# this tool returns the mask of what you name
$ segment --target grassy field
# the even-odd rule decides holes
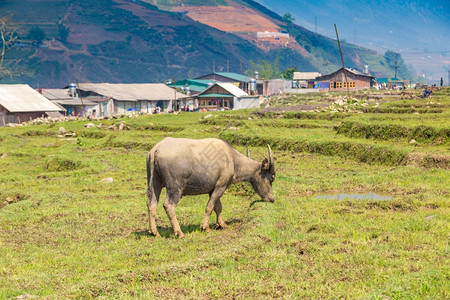
[[[71,298],[164,298],[169,299],[334,298],[393,299],[450,299],[449,269],[450,93],[448,89],[434,92],[431,99],[407,98],[400,94],[363,105],[354,112],[304,112],[284,112],[256,114],[252,111],[171,114],[93,121],[98,127],[84,128],[90,121],[84,120],[0,129],[0,300],[26,294],[52,299]],[[274,183],[275,203],[254,202],[259,199],[248,184],[231,186],[222,199],[227,229],[202,232],[200,226],[207,200],[207,195],[184,197],[177,208],[177,215],[186,239],[175,238],[161,203],[158,208],[157,225],[162,238],[147,235],[146,180],[145,161],[147,150],[166,136],[195,138],[218,137],[229,140],[242,153],[248,145],[253,159],[261,160],[267,154],[265,144],[270,143],[276,159],[277,178]],[[273,98],[273,106],[328,102],[341,94]],[[323,197],[344,194],[376,194],[392,198],[387,200]],[[60,127],[74,133],[76,137],[57,137]],[[110,176],[114,182],[102,182]]]

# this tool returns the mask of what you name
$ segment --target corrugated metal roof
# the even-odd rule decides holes
[[[57,100],[68,99],[72,99],[72,98],[69,93],[69,90],[67,89],[42,89],[42,95],[48,99],[51,100]]]
[[[322,74],[318,72],[294,72],[293,76],[293,80],[310,80],[315,79],[318,77],[322,76]]]
[[[205,90],[208,86],[208,83],[215,83],[215,81],[211,80],[204,80],[188,79],[184,79],[186,80],[176,81],[176,85],[178,89],[182,86],[188,85],[191,92],[201,92]],[[174,83],[169,83],[166,85],[172,88],[174,87]]]
[[[227,98],[225,97],[233,97],[233,95],[227,94],[202,94],[197,97],[205,98],[210,97],[216,98],[221,97]]]
[[[345,68],[346,71],[353,74],[357,76],[362,76],[370,78],[374,78],[376,77],[368,74],[364,74],[360,72],[355,69],[349,68]],[[336,71],[332,73],[318,77],[317,80],[321,80],[330,76],[333,76],[338,73],[343,71],[343,68],[341,68]]]
[[[38,92],[26,84],[8,85],[0,85],[0,105],[12,113],[17,112],[45,112],[60,111],[60,108]]]
[[[166,85],[161,83],[130,84],[93,83],[79,83],[78,88],[84,91],[89,91],[121,101],[128,101],[151,100],[155,101],[162,100],[174,100],[174,90]],[[177,99],[184,98],[188,96],[178,92],[176,94]]]
[[[387,78],[376,78],[377,83],[389,83],[389,81],[393,82],[397,82],[401,81],[399,79],[394,77],[390,78],[389,78],[385,77]]]
[[[207,91],[211,89],[215,86],[217,85],[221,87],[227,91],[232,95],[236,97],[244,97],[249,95],[244,91],[232,83],[227,83],[219,82],[205,90],[204,92],[199,95],[199,97],[206,95],[207,95]]]
[[[235,73],[229,72],[216,72],[215,74],[225,77],[241,82],[249,82],[251,78],[247,76]]]
[[[74,99],[52,100],[52,102],[62,105],[83,106],[94,106],[99,104],[85,99],[82,100],[79,98],[72,98]]]

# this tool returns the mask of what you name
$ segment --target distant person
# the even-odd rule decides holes
[[[423,98],[424,97],[425,98],[429,98],[431,95],[432,91],[427,88],[426,88],[424,92]]]
[[[443,85],[443,78],[441,76],[440,83],[441,88]]]

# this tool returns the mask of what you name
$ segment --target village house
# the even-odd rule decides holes
[[[0,84],[0,126],[4,126],[9,123],[20,123],[41,117],[60,117],[61,113],[60,112],[65,110],[59,107],[46,98],[28,85],[24,84]]]
[[[204,111],[217,110],[232,110],[250,108],[259,108],[260,104],[259,96],[250,96],[244,91],[232,83],[217,82],[195,97],[199,100],[198,101],[200,110]]]
[[[172,88],[177,88],[177,90],[189,96],[195,96],[199,94],[215,83],[215,81],[213,80],[188,79],[183,79],[185,80],[180,80],[175,82],[175,84],[172,82],[166,83],[166,85]]]
[[[39,93],[40,93],[55,104],[63,108],[66,115],[79,116],[90,116],[94,117],[99,116],[100,108],[101,103],[108,100],[106,97],[100,97],[94,99],[89,100],[80,98],[76,91],[71,91],[68,89],[38,89]]]
[[[338,90],[347,90],[347,85],[343,67],[335,72],[327,75],[321,76],[316,79],[319,85],[319,90],[331,90],[329,91]],[[354,69],[349,68],[345,68],[349,87],[350,90],[370,89],[373,85],[373,80],[375,77],[368,74],[364,74]]]
[[[292,88],[314,88],[315,83],[317,78],[322,76],[322,74],[318,72],[294,72],[293,75],[293,84]]]
[[[132,112],[153,113],[158,106],[161,111],[165,111],[173,105],[176,98],[178,107],[185,105],[189,97],[183,94],[178,92],[164,84],[160,83],[126,84],[96,83],[79,83],[76,90],[80,92],[80,97],[86,100],[95,102],[99,97],[103,97],[107,99],[99,103],[99,110],[98,114],[101,116],[105,115],[124,114],[128,112]]]
[[[256,86],[253,88],[251,85],[252,82],[256,82],[255,80],[248,76],[235,73],[231,72],[215,72],[196,78],[196,80],[211,80],[215,82],[231,83],[235,85],[245,92],[249,94],[252,90],[256,90]]]

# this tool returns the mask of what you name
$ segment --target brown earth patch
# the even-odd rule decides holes
[[[449,156],[441,155],[437,155],[422,153],[409,153],[407,156],[407,160],[409,165],[428,168],[435,168],[450,169],[450,158]]]
[[[267,18],[260,15],[253,10],[243,5],[237,6],[195,6],[173,7],[172,11],[185,13],[194,20],[226,32],[259,32],[263,31],[278,32],[279,26]]]

